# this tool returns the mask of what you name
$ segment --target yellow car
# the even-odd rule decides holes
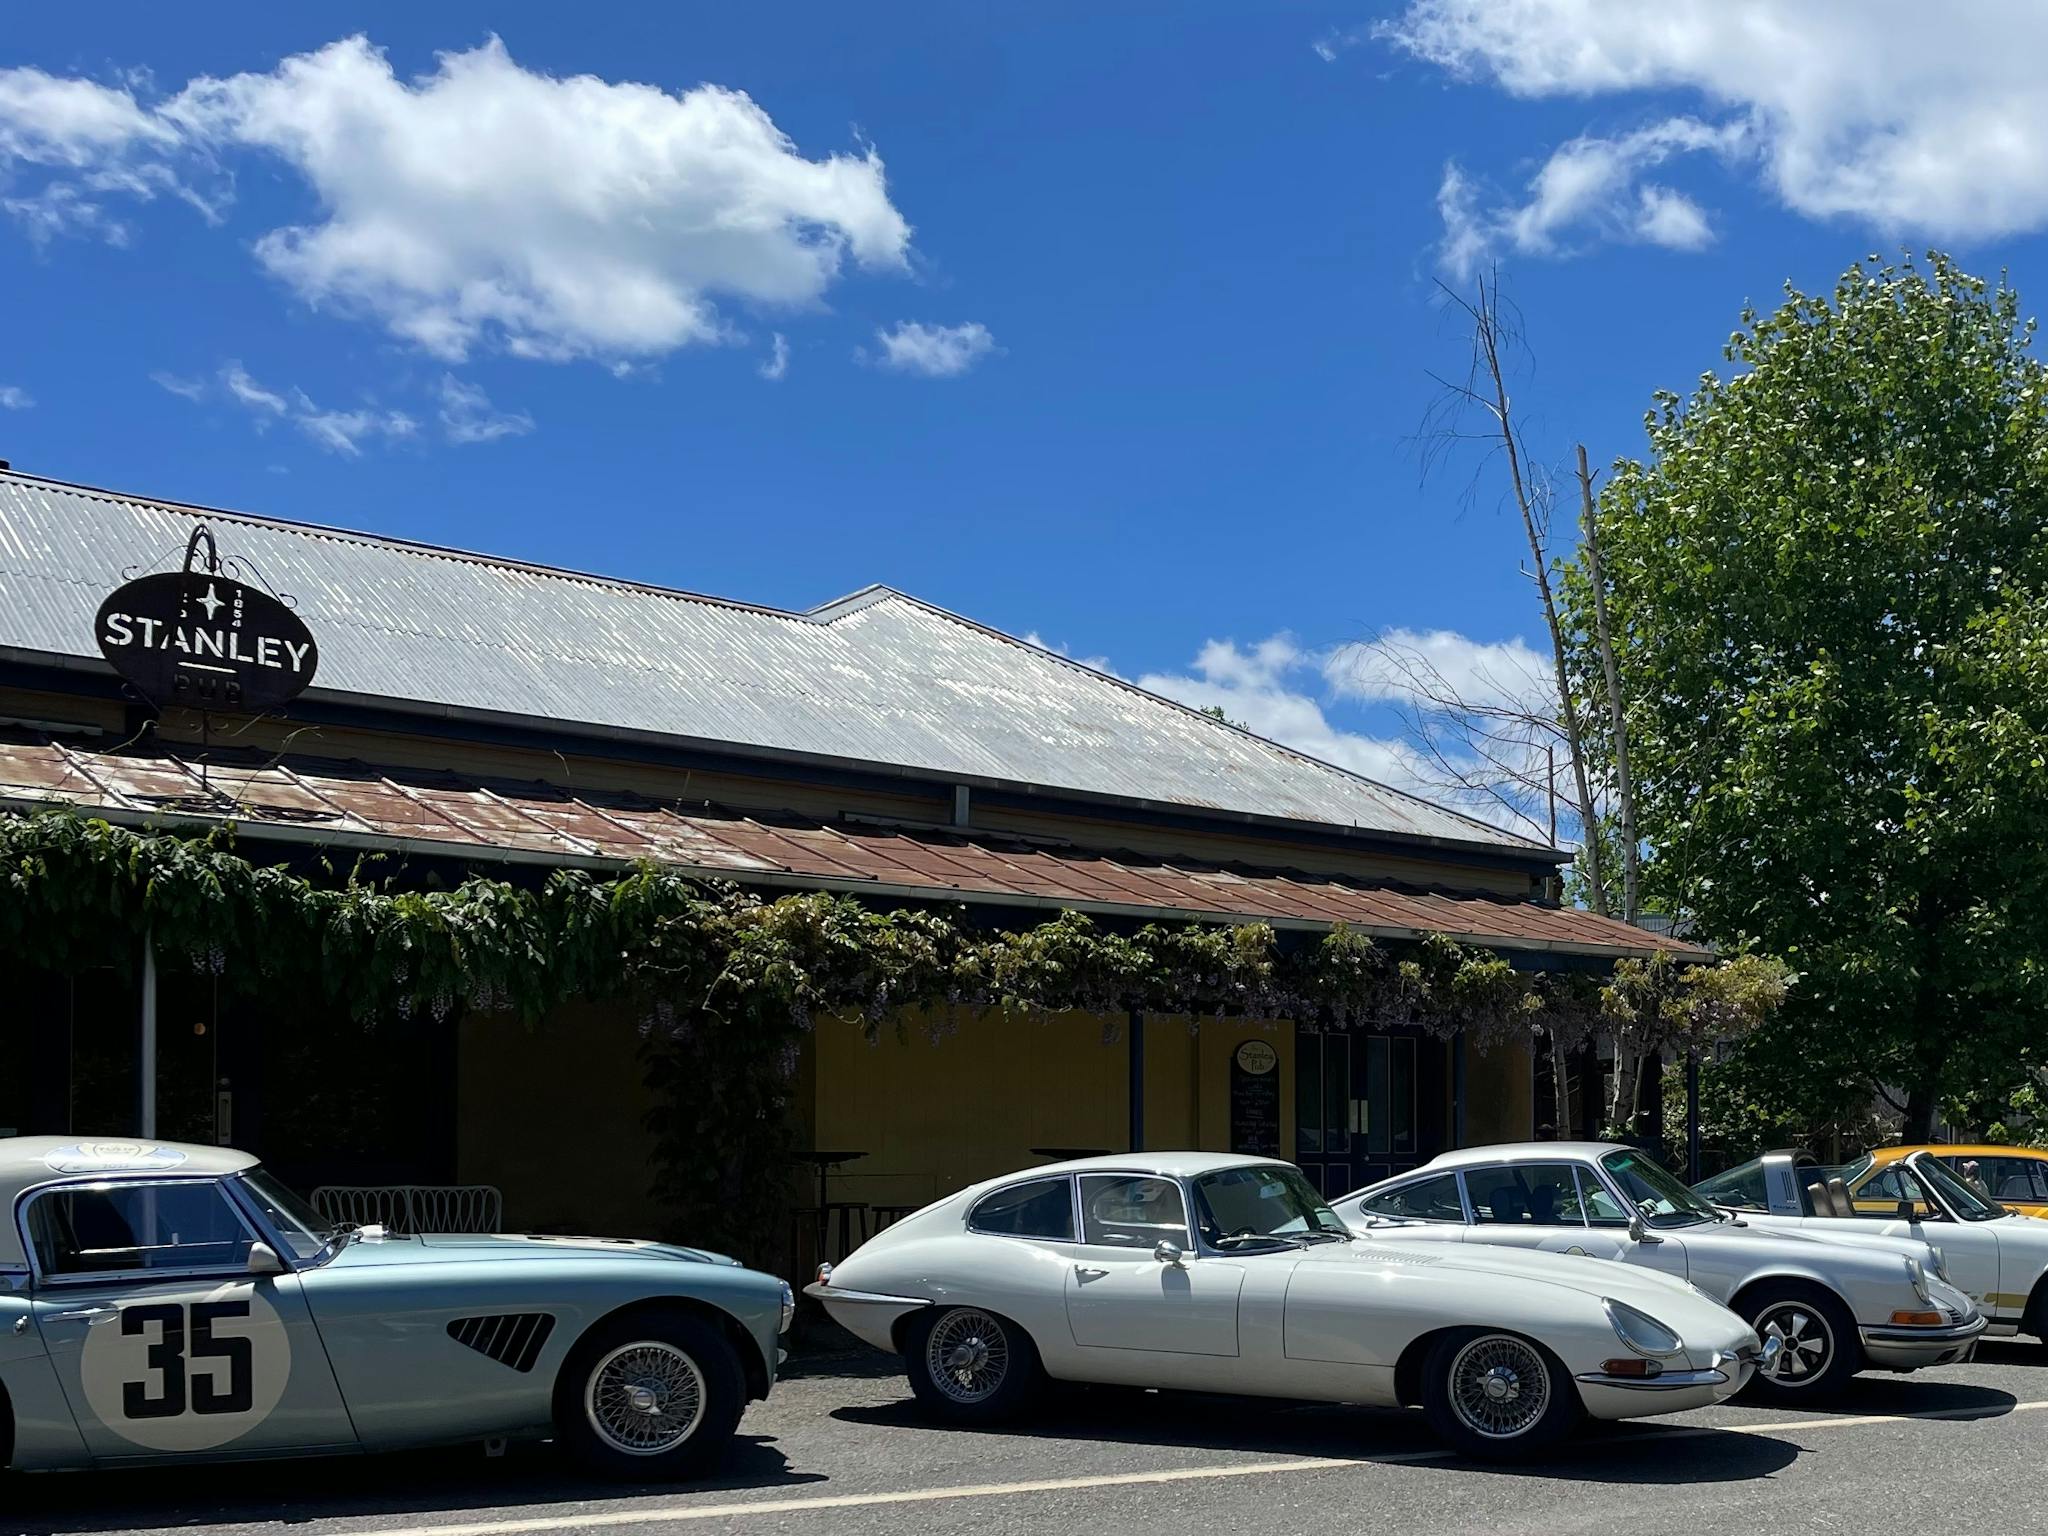
[[[1898,1146],[1872,1151],[1867,1171],[1850,1192],[1859,1213],[1893,1211],[1903,1199],[1919,1200],[1918,1187],[1901,1181],[1899,1163],[1921,1149],[1930,1152],[1975,1191],[2017,1213],[2048,1219],[2048,1149],[1978,1144],[1942,1144],[1925,1146]]]

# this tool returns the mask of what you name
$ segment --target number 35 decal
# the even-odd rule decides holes
[[[253,1342],[246,1336],[215,1338],[212,1328],[217,1320],[249,1318],[250,1302],[244,1299],[130,1306],[121,1313],[121,1331],[127,1335],[144,1334],[152,1325],[161,1331],[147,1349],[146,1363],[155,1380],[127,1381],[122,1386],[122,1409],[128,1419],[178,1418],[188,1411],[202,1415],[248,1413],[253,1403]],[[188,1385],[187,1358],[195,1363],[217,1359],[227,1362],[224,1388],[218,1374],[196,1376]]]
[[[212,1450],[256,1433],[280,1403],[292,1373],[291,1337],[272,1299],[250,1282],[148,1295],[121,1305],[119,1318],[108,1317],[83,1327],[78,1367],[84,1397],[100,1433],[155,1452]]]

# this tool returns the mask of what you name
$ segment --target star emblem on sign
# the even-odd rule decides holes
[[[217,595],[213,584],[209,583],[205,596],[198,600],[197,605],[205,609],[209,623],[213,620],[219,608],[227,605]]]

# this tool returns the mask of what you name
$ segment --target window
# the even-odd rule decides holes
[[[124,1183],[95,1187],[58,1188],[34,1198],[27,1221],[41,1272],[50,1276],[167,1271],[246,1269],[253,1238],[217,1182],[187,1180],[161,1183]]]
[[[1765,1185],[1763,1160],[1754,1160],[1699,1183],[1696,1193],[1712,1204],[1727,1208],[1763,1212],[1769,1209]]]
[[[1590,1169],[1581,1167],[1578,1171],[1582,1203],[1589,1225],[1608,1227],[1627,1227],[1630,1218],[1624,1207]]]
[[[1465,1216],[1455,1174],[1442,1174],[1406,1183],[1396,1188],[1368,1196],[1360,1201],[1360,1209],[1367,1215],[1412,1220],[1463,1223]]]
[[[1945,1157],[1941,1160],[1967,1184],[1996,1202],[2039,1203],[2048,1200],[2048,1181],[2044,1181],[2044,1167],[2038,1160],[2012,1157],[1986,1157],[1979,1159]],[[1971,1177],[1970,1164],[1975,1164],[1975,1178]]]
[[[1089,1175],[1080,1180],[1085,1243],[1150,1250],[1163,1239],[1185,1249],[1190,1246],[1188,1223],[1178,1182],[1157,1176]]]
[[[1614,1151],[1601,1157],[1601,1166],[1651,1227],[1669,1228],[1715,1222],[1720,1219],[1716,1209],[1647,1155],[1637,1151]]]
[[[1010,1186],[987,1195],[972,1209],[968,1225],[975,1231],[988,1234],[1070,1241],[1074,1239],[1074,1212],[1071,1180],[1055,1177]]]
[[[1584,1225],[1574,1173],[1570,1164],[1533,1164],[1471,1170],[1465,1175],[1473,1203],[1475,1221],[1482,1224],[1537,1225]]]
[[[1269,1165],[1250,1165],[1205,1173],[1195,1181],[1195,1205],[1201,1236],[1209,1246],[1222,1249],[1250,1246],[1280,1247],[1295,1242],[1320,1242],[1331,1238],[1349,1240],[1349,1230],[1296,1169]]]
[[[1911,1206],[1912,1216],[1922,1219],[1938,1219],[1941,1213],[1929,1201],[1919,1181],[1902,1161],[1885,1166],[1871,1178],[1854,1189],[1853,1202],[1857,1216],[1878,1219],[1896,1219],[1902,1202]],[[1835,1170],[1802,1168],[1799,1175],[1810,1182],[1822,1181]]]

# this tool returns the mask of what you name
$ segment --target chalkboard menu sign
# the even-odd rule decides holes
[[[1230,1147],[1233,1152],[1277,1157],[1281,1155],[1281,1102],[1278,1054],[1265,1040],[1249,1039],[1240,1044],[1233,1055],[1230,1070]]]

